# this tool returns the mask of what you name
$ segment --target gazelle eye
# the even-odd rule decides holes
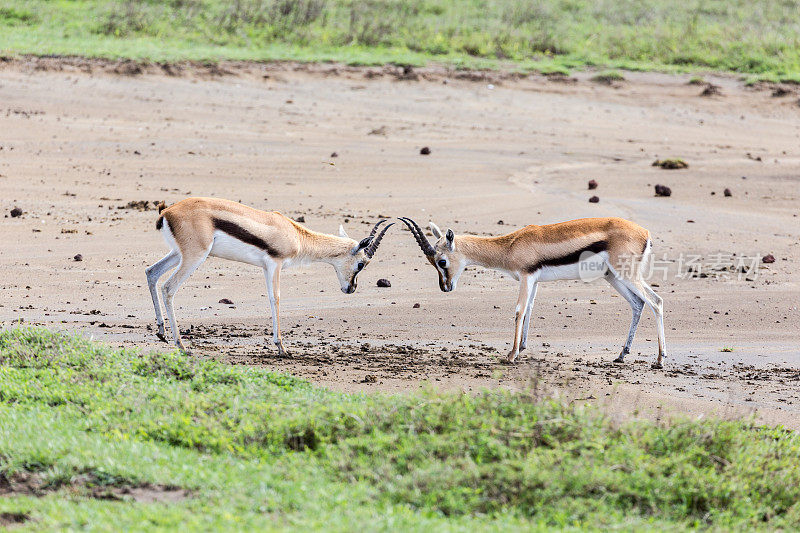
[[[447,267],[447,261],[443,259],[442,259],[438,261],[438,265],[443,269]]]
[[[364,264],[363,262],[359,262],[357,265],[357,270],[359,271],[363,269],[365,265]]]

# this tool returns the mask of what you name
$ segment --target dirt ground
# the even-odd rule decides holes
[[[52,59],[0,62],[0,288],[0,322],[4,328],[21,321],[81,333],[110,343],[144,350],[165,349],[154,334],[154,314],[143,271],[168,250],[154,227],[153,201],[175,202],[188,196],[218,196],[300,218],[312,229],[334,233],[342,222],[353,237],[363,236],[379,216],[407,216],[463,232],[498,235],[522,226],[590,216],[623,216],[652,231],[657,270],[651,281],[665,300],[668,358],[665,370],[650,370],[657,349],[654,319],[646,310],[627,364],[611,365],[627,333],[631,310],[606,283],[556,282],[542,285],[534,307],[529,346],[514,367],[498,363],[511,344],[517,283],[494,272],[470,268],[454,293],[444,294],[410,234],[397,224],[390,230],[352,295],[342,295],[330,266],[316,265],[284,271],[282,289],[283,338],[293,357],[280,359],[270,341],[270,314],[262,272],[250,266],[210,259],[176,295],[177,318],[197,355],[285,371],[342,391],[408,391],[425,385],[449,390],[546,388],[576,401],[597,403],[622,416],[632,413],[736,416],[753,413],[763,422],[800,428],[800,284],[792,273],[800,254],[800,109],[795,88],[746,87],[735,78],[707,76],[720,89],[709,97],[686,76],[632,73],[611,86],[590,81],[590,73],[567,77],[518,77],[429,69],[404,74],[398,69],[283,64],[162,67]],[[668,171],[650,165],[656,158],[682,157],[690,168]],[[654,197],[656,183],[672,187],[671,197]],[[753,261],[758,269],[742,275],[733,271]],[[376,287],[379,277],[391,280],[391,288]],[[586,189],[590,178],[600,183],[596,191]],[[775,256],[775,263],[760,262],[766,253]]]

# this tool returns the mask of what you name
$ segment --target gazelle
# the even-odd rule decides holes
[[[530,225],[506,235],[491,237],[455,235],[450,228],[444,233],[431,221],[430,228],[437,241],[432,246],[418,224],[409,218],[399,218],[411,231],[427,259],[438,272],[440,289],[446,293],[455,290],[460,276],[468,265],[477,265],[505,272],[521,283],[515,318],[515,334],[512,348],[507,357],[507,362],[514,362],[526,345],[531,313],[539,282],[558,280],[590,279],[602,277],[628,301],[633,314],[628,337],[621,352],[615,361],[621,363],[629,352],[645,303],[649,305],[656,316],[659,352],[653,368],[661,368],[665,352],[663,313],[663,301],[644,280],[644,271],[651,255],[651,243],[649,231],[629,221],[619,218],[600,218],[582,219],[541,226]]]
[[[287,354],[282,342],[279,318],[280,290],[280,272],[282,268],[318,261],[331,264],[335,270],[343,293],[350,294],[356,291],[356,277],[370,261],[391,224],[384,226],[378,234],[379,227],[388,219],[381,220],[373,227],[369,236],[358,242],[348,237],[343,227],[339,228],[339,236],[314,232],[277,212],[265,212],[228,200],[195,197],[183,200],[167,208],[160,207],[156,228],[160,230],[170,249],[166,256],[145,270],[155,311],[159,338],[166,341],[164,325],[156,285],[162,275],[177,266],[175,271],[162,286],[162,295],[174,342],[179,349],[186,351],[181,339],[173,308],[173,298],[178,289],[201,264],[210,256],[251,264],[262,268],[265,274],[272,317],[273,340],[282,356]]]

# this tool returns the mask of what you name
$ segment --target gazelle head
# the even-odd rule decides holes
[[[434,223],[430,221],[430,229],[437,240],[434,245],[430,243],[417,223],[405,216],[399,219],[409,228],[426,257],[436,270],[439,276],[439,287],[444,292],[450,292],[456,289],[457,283],[467,264],[466,257],[458,249],[453,231],[448,228],[444,234]]]
[[[378,233],[379,227],[389,219],[383,219],[374,225],[369,235],[357,243],[348,251],[335,257],[331,262],[337,274],[342,292],[349,294],[355,292],[357,285],[356,276],[365,268],[372,258],[386,232],[394,223],[388,224]],[[339,227],[339,237],[349,239],[342,225]]]

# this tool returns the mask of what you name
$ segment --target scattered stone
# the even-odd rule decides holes
[[[76,262],[80,262],[84,259],[83,258],[82,254],[76,254],[73,258],[74,261]]]
[[[593,196],[588,199],[589,203],[599,203],[599,199],[600,200],[598,196]]]
[[[426,146],[422,148],[421,147],[420,154],[423,155],[429,155],[431,152],[430,148]]]
[[[361,380],[361,383],[372,384],[377,383],[377,379],[376,375],[368,374]]]
[[[381,126],[381,127],[373,129],[367,134],[370,135],[377,135],[386,136],[387,134],[387,130],[386,126]]]
[[[671,189],[667,186],[659,184],[655,184],[655,195],[661,197],[667,197],[671,196]]]
[[[593,190],[597,188],[598,186],[598,182],[595,180],[593,179],[588,182],[588,188],[589,190]]]
[[[656,166],[665,169],[686,169],[689,165],[683,160],[679,158],[670,158],[672,159],[657,160],[652,163],[652,166]]]
[[[498,220],[497,225],[504,225],[504,221],[502,220]]]
[[[753,156],[749,151],[747,154],[746,152],[746,157],[751,160],[759,162],[763,162],[762,157],[760,156]]]
[[[120,206],[116,209],[136,210],[141,211],[147,211],[154,210],[158,209],[160,204],[164,202],[156,201],[139,200],[137,201],[129,201],[126,205]]]
[[[417,309],[421,307],[422,306],[418,303],[415,303],[412,307],[412,308]]]
[[[792,94],[792,91],[784,87],[777,87],[772,93],[772,97],[781,97],[786,96]]]
[[[10,214],[12,218],[20,217],[23,213],[22,209],[19,209],[21,208],[15,206],[15,207],[11,209]]]
[[[725,188],[723,193],[725,197],[730,197],[732,196],[732,192],[729,188]]]
[[[720,87],[711,83],[707,83],[703,90],[700,94],[700,96],[707,97],[714,96],[718,96],[722,95]]]
[[[338,153],[336,152],[332,152],[330,156],[330,158],[336,158],[338,157]]]
[[[301,215],[294,220],[299,223],[304,223],[306,222],[305,217]]]
[[[227,298],[221,298],[218,303],[228,305],[234,305],[233,301]]]
[[[766,264],[770,264],[775,262],[775,257],[771,254],[767,254],[762,258],[762,262]]]
[[[391,287],[391,284],[389,280],[382,278],[377,281],[377,286],[379,287],[386,288]]]

